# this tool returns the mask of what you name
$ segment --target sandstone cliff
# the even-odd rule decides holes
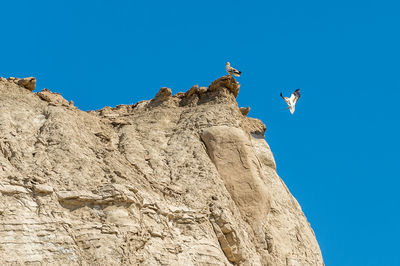
[[[170,89],[162,87],[153,100],[87,112],[80,111],[60,95],[46,90],[32,94],[36,80],[0,79],[0,264],[67,265],[300,265],[323,265],[321,253],[314,234],[300,207],[276,172],[274,158],[264,138],[265,126],[260,120],[246,117],[249,109],[239,108],[235,100],[240,85],[229,75],[214,81],[208,88],[195,86],[186,92],[172,95]]]

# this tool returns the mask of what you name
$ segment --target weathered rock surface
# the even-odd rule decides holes
[[[162,88],[153,100],[140,102],[134,105],[120,105],[115,108],[106,107],[97,111],[83,112],[72,106],[60,95],[47,90],[34,94],[21,83],[0,79],[0,265],[41,264],[64,265],[286,265],[323,265],[321,253],[313,232],[300,207],[277,174],[273,154],[264,139],[265,125],[259,120],[246,117],[235,102],[240,86],[231,76],[225,76],[213,82],[209,88],[195,86],[185,93],[172,94],[170,89]]]
[[[240,111],[244,116],[247,116],[250,110],[250,107],[245,107],[247,108],[242,107],[241,106]]]
[[[11,77],[7,79],[7,81],[12,82],[31,91],[32,91],[35,89],[36,85],[36,78],[32,77],[22,78],[23,79]],[[2,81],[5,81],[4,77],[3,79],[2,77]]]
[[[36,93],[41,99],[53,105],[56,105],[73,106],[73,101],[69,102],[62,97],[61,94],[57,93],[54,93],[47,89],[44,89],[37,93]]]

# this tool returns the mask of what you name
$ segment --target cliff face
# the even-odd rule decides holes
[[[276,172],[274,158],[264,138],[265,126],[261,121],[246,117],[248,109],[239,109],[235,100],[240,86],[232,77],[226,76],[215,81],[207,88],[194,87],[185,93],[172,94],[169,88],[162,88],[154,99],[131,105],[125,105],[88,112],[80,111],[60,96],[47,90],[35,94],[21,81],[0,79],[0,264],[108,265],[319,265],[323,265],[321,253],[313,232],[300,207]]]

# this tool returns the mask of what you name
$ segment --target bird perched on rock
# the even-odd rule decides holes
[[[234,75],[238,77],[240,77],[241,73],[241,71],[239,71],[236,69],[230,66],[230,62],[227,62],[226,65],[226,70],[230,75]]]
[[[286,109],[290,109],[291,114],[293,114],[295,110],[295,105],[299,99],[301,95],[300,94],[300,89],[296,89],[291,95],[290,98],[286,97],[283,96],[281,92],[280,95],[288,105],[288,108]]]

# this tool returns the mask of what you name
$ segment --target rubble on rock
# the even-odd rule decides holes
[[[23,79],[11,77],[7,79],[8,82],[12,82],[29,90],[32,91],[35,89],[36,85],[36,78],[32,77],[22,78]],[[2,81],[6,81],[3,77],[2,80]]]

